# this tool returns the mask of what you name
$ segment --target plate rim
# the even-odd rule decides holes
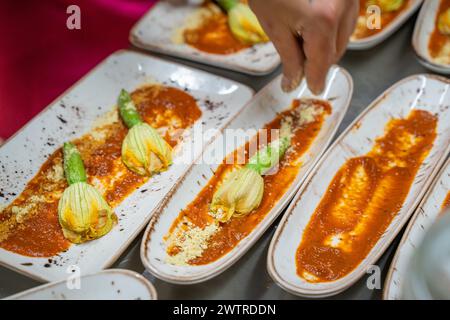
[[[292,214],[295,207],[306,188],[311,182],[315,174],[315,170],[324,162],[328,155],[355,126],[360,121],[372,110],[378,106],[383,101],[387,94],[403,84],[415,79],[426,78],[437,80],[445,84],[450,85],[450,79],[438,75],[425,73],[419,73],[407,77],[400,80],[389,87],[373,100],[348,126],[336,139],[332,145],[328,147],[326,152],[316,164],[313,171],[311,171],[305,182],[297,192],[291,203],[285,212],[273,236],[269,246],[266,263],[269,276],[283,289],[297,296],[315,298],[329,297],[345,291],[361,278],[363,274],[354,274],[350,277],[349,274],[340,279],[350,278],[347,281],[331,289],[298,289],[298,286],[293,285],[284,280],[276,270],[274,260],[274,251],[279,242],[279,238],[286,225],[287,220]],[[414,201],[408,214],[405,214],[403,218],[398,223],[395,229],[392,232],[392,241],[385,241],[378,252],[374,255],[373,260],[377,261],[382,255],[402,229],[412,215],[429,186],[440,169],[447,156],[443,155],[437,162],[430,175],[433,179],[429,179],[423,188],[418,194],[418,198]],[[448,145],[444,153],[447,155],[450,151],[450,145]],[[361,263],[368,257],[366,256]]]
[[[139,36],[137,31],[141,23],[148,18],[156,7],[162,3],[157,2],[136,22],[130,30],[128,37],[128,41],[137,48],[148,51],[166,55],[182,59],[225,70],[233,71],[248,75],[259,76],[257,77],[268,75],[275,71],[281,65],[281,59],[276,49],[275,48],[275,53],[278,57],[277,62],[267,68],[258,70],[249,69],[244,66],[238,66],[224,62],[215,62],[208,59],[204,60],[202,56],[197,57],[190,54],[188,55],[176,51],[171,49],[165,49],[155,44],[143,42]],[[214,56],[214,54],[208,53],[202,53],[208,56]]]
[[[450,156],[442,165],[439,169],[438,173],[434,177],[431,184],[426,190],[425,194],[418,205],[415,209],[413,214],[408,222],[407,226],[397,247],[394,256],[391,261],[385,280],[383,284],[382,300],[395,300],[389,298],[391,288],[391,284],[394,270],[399,260],[400,256],[400,251],[403,246],[409,238],[411,231],[420,215],[420,210],[426,203],[429,199],[435,187],[444,173],[450,166]]]
[[[325,143],[326,147],[317,156],[316,163],[311,166],[305,173],[298,186],[291,190],[292,195],[282,202],[278,213],[270,217],[264,218],[255,229],[265,221],[271,221],[266,227],[256,231],[256,235],[252,232],[246,237],[250,237],[253,233],[253,237],[247,245],[238,249],[237,253],[229,258],[226,256],[234,250],[232,250],[214,262],[224,260],[220,266],[216,269],[203,272],[195,276],[188,276],[178,277],[164,273],[160,273],[158,269],[154,268],[148,257],[148,244],[155,225],[163,213],[164,208],[167,206],[174,194],[180,187],[194,167],[195,163],[191,165],[183,178],[174,187],[157,209],[148,224],[141,241],[140,254],[141,261],[145,268],[152,274],[159,279],[173,284],[186,285],[201,283],[211,279],[219,275],[224,272],[244,256],[273,224],[276,219],[290,203],[295,196],[300,186],[306,183],[310,172],[314,170],[316,165],[324,155],[336,133],[352,101],[354,85],[352,76],[345,68],[337,65],[332,65],[336,70],[342,73],[349,85],[349,90],[348,95],[344,103],[344,109],[338,125],[334,129]],[[263,90],[280,80],[281,74],[271,81],[252,98],[246,105],[230,122],[240,115],[241,113],[253,103],[253,100],[264,94]],[[221,131],[227,128],[228,124]],[[206,151],[206,147],[202,153]]]
[[[423,3],[423,0],[412,0],[411,7],[406,9],[405,11],[394,19],[393,23],[390,23],[385,29],[378,33],[368,37],[351,41],[350,40],[347,49],[354,51],[359,51],[371,49],[375,47],[385,41],[403,26],[420,7]]]
[[[421,36],[424,20],[428,12],[430,5],[431,7],[431,2],[425,1],[420,11],[415,24],[413,34],[411,39],[411,43],[414,52],[418,61],[426,68],[434,72],[446,75],[450,75],[450,65],[445,65],[436,63],[420,53],[419,45],[418,44],[420,34]],[[435,16],[437,13],[435,11]],[[436,19],[436,16],[433,18]]]
[[[99,275],[108,274],[116,274],[114,273],[125,275],[136,279],[142,283],[147,289],[149,293],[151,298],[150,300],[157,300],[158,298],[156,289],[152,283],[142,275],[132,270],[119,268],[114,268],[110,269],[105,269],[98,272],[86,274],[81,276],[80,279],[90,277],[95,277]],[[47,283],[33,287],[6,297],[0,300],[16,300],[24,296],[37,292],[48,289],[61,284],[68,280],[60,280],[56,281]]]

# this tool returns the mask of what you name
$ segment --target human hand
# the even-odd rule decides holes
[[[327,74],[330,67],[340,59],[345,51],[350,37],[354,29],[359,9],[359,0],[249,0],[249,4],[280,55],[283,65],[283,72],[282,89],[287,92],[294,90],[305,75],[308,86],[313,93],[318,94],[323,91]]]

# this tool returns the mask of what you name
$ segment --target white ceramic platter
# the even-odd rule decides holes
[[[36,287],[6,298],[4,300],[157,300],[157,294],[153,285],[141,275],[132,271],[121,269],[108,269],[95,274],[83,276],[78,279],[73,276],[69,279]]]
[[[190,284],[205,281],[223,272],[240,258],[253,245],[287,205],[298,188],[330,142],[345,114],[352,95],[353,85],[351,77],[343,68],[333,67],[328,76],[327,87],[323,94],[317,98],[329,100],[332,106],[332,114],[326,117],[319,134],[301,160],[303,164],[290,188],[283,195],[278,202],[257,227],[233,249],[225,255],[212,263],[200,266],[175,266],[166,262],[166,244],[163,239],[179,212],[189,204],[203,188],[210,179],[225,155],[235,150],[236,146],[233,139],[223,139],[219,137],[204,152],[202,159],[214,159],[214,164],[203,163],[193,164],[188,173],[175,188],[173,193],[164,202],[152,219],[145,233],[141,247],[141,258],[146,268],[157,277],[168,282],[182,284]],[[226,129],[257,130],[276,117],[277,113],[287,109],[291,104],[293,99],[313,97],[307,88],[304,81],[296,91],[287,95],[280,90],[280,75],[259,92],[244,110],[230,124]],[[239,145],[243,145],[245,141],[240,140]]]
[[[242,50],[234,54],[224,55],[206,53],[198,50],[186,44],[173,42],[173,36],[176,31],[186,23],[186,19],[197,11],[200,6],[186,2],[179,4],[175,4],[165,1],[159,1],[133,28],[130,33],[130,40],[133,45],[148,50],[179,57],[223,68],[253,75],[262,75],[267,74],[274,70],[280,63],[280,58],[274,47],[271,43],[256,45],[250,48]]]
[[[374,47],[384,41],[389,37],[403,25],[418,9],[422,3],[422,0],[406,0],[410,2],[409,7],[404,10],[399,16],[380,32],[374,35],[361,39],[353,39],[349,42],[348,49],[353,50],[365,50],[370,49]]]
[[[99,119],[113,109],[120,89],[124,88],[131,91],[147,83],[161,83],[188,91],[195,98],[202,111],[202,117],[194,124],[194,128],[215,129],[215,133],[232,119],[252,97],[253,91],[245,86],[233,81],[130,51],[119,51],[109,57],[37,116],[4,145],[0,149],[0,184],[5,197],[0,197],[0,205],[8,205],[16,195],[20,194],[28,181],[34,176],[49,154],[53,153],[65,141],[79,137],[88,132]],[[69,250],[51,258],[51,264],[47,258],[31,258],[0,249],[0,264],[41,281],[56,281],[65,278],[67,267],[73,265],[79,266],[83,274],[91,274],[111,265],[145,226],[157,206],[177,181],[181,178],[195,158],[200,155],[202,147],[208,143],[208,139],[201,140],[194,147],[192,133],[196,130],[190,130],[175,150],[175,162],[168,171],[155,176],[128,197],[115,210],[120,222],[110,233],[100,239],[79,245],[72,245]]]
[[[367,268],[375,263],[408,220],[450,150],[450,80],[430,75],[417,75],[405,79],[396,84],[385,92],[368,107],[346,130],[327,151],[296,195],[279,225],[270,245],[267,261],[269,274],[282,288],[294,294],[309,297],[321,297],[334,295],[348,288],[360,278],[366,272]],[[420,109],[429,111],[438,116],[437,135],[432,148],[420,168],[418,172],[400,211],[390,224],[385,232],[364,260],[348,275],[338,280],[330,282],[312,283],[306,281],[297,275],[295,256],[304,231],[323,195],[336,173],[347,160],[363,155],[370,151],[376,138],[383,135],[386,123],[393,118],[402,118],[408,115],[412,109]]]
[[[429,0],[424,3],[416,23],[414,33],[413,32],[412,44],[418,58],[419,62],[427,68],[435,72],[450,75],[450,65],[441,64],[433,60],[429,53],[428,47],[431,35],[435,28],[435,24],[440,3],[440,0]]]
[[[395,255],[391,263],[384,287],[383,298],[390,300],[396,300],[401,298],[401,292],[406,275],[408,264],[413,254],[422,241],[427,231],[435,221],[442,211],[442,205],[450,189],[450,160],[448,160],[439,173],[427,193],[418,207],[407,228],[398,247]]]

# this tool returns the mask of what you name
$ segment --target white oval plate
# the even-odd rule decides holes
[[[129,38],[132,44],[143,49],[153,51],[223,68],[253,75],[264,75],[273,71],[280,63],[280,58],[272,43],[260,44],[247,49],[242,50],[234,54],[224,55],[206,53],[196,49],[186,44],[182,44],[174,43],[172,39],[174,32],[185,24],[187,18],[197,10],[200,6],[187,3],[183,3],[176,5],[170,3],[166,1],[159,1],[144,17],[140,19],[132,29]]]
[[[414,215],[409,223],[395,254],[390,266],[388,274],[385,282],[383,294],[383,299],[390,300],[396,300],[401,299],[401,293],[409,262],[416,249],[421,243],[427,231],[435,221],[442,211],[442,205],[450,189],[450,158],[438,174],[432,185],[416,210]]]
[[[252,97],[253,91],[242,84],[200,71],[131,51],[119,51],[109,57],[37,116],[0,148],[0,184],[6,193],[20,194],[27,183],[36,173],[49,155],[62,145],[64,141],[75,139],[88,132],[97,121],[114,107],[121,88],[132,90],[147,83],[160,83],[186,90],[198,100],[198,104],[202,111],[202,116],[193,126],[205,129],[220,129],[231,120]],[[69,250],[53,257],[51,263],[45,258],[35,258],[23,256],[0,248],[0,264],[41,281],[57,281],[65,278],[67,266],[78,265],[84,274],[90,274],[108,267],[113,263],[146,225],[156,207],[173,186],[184,174],[208,142],[193,144],[193,137],[187,137],[176,149],[175,164],[167,171],[153,177],[128,197],[114,209],[120,221],[107,235],[94,241],[78,245],[72,245]],[[8,205],[13,199],[0,197],[0,205]],[[56,117],[64,118],[66,123],[62,123]],[[184,162],[176,159],[187,159]]]
[[[389,37],[403,25],[416,11],[420,6],[422,4],[422,0],[407,0],[411,2],[407,8],[393,21],[385,28],[380,32],[372,36],[361,39],[351,40],[348,45],[348,49],[353,50],[365,50],[370,49],[374,47],[384,41]]]
[[[77,288],[77,281],[65,280],[36,287],[6,298],[4,300],[157,300],[157,294],[153,285],[141,275],[133,271],[121,269],[108,269],[95,274],[83,276],[79,278],[79,287]]]
[[[333,67],[328,76],[326,91],[318,99],[329,100],[332,106],[332,114],[327,116],[317,137],[302,158],[303,164],[290,188],[284,194],[273,208],[256,228],[234,248],[224,256],[212,263],[200,266],[176,266],[166,263],[166,245],[163,239],[179,212],[193,200],[212,176],[218,165],[194,164],[190,169],[188,173],[174,189],[173,193],[167,198],[152,219],[144,235],[141,247],[141,259],[145,267],[158,278],[172,283],[183,284],[191,284],[205,281],[216,276],[224,271],[238,260],[253,245],[287,205],[297,189],[302,183],[330,142],[345,114],[352,96],[353,84],[351,77],[345,70],[339,67]],[[289,94],[283,93],[280,87],[281,75],[259,92],[255,96],[244,110],[230,124],[226,129],[260,129],[265,124],[275,118],[278,112],[283,111],[291,105],[293,99],[300,98],[312,97],[306,86],[305,82],[295,91]],[[235,150],[233,143],[223,143],[220,136],[213,143],[205,149],[204,158],[216,159],[215,163],[221,163],[224,156]]]
[[[429,53],[428,46],[431,35],[435,28],[435,24],[440,3],[440,0],[429,0],[424,3],[416,22],[412,40],[412,44],[417,56],[419,62],[427,68],[435,72],[450,75],[450,65],[440,64],[434,61],[433,60]]]
[[[270,245],[267,261],[269,274],[283,289],[296,295],[308,297],[322,297],[334,295],[348,288],[364,274],[369,266],[375,263],[398,233],[411,215],[446,156],[450,149],[450,80],[431,75],[417,75],[405,79],[394,85],[373,102],[342,134],[324,155],[295,197],[279,225]],[[421,166],[418,172],[400,212],[393,220],[383,235],[364,260],[348,275],[336,281],[321,283],[310,283],[297,276],[295,254],[302,238],[304,230],[335,174],[348,159],[366,154],[372,147],[373,141],[384,133],[385,125],[391,118],[401,118],[406,117],[412,108],[427,110],[439,116],[436,139],[433,147]]]

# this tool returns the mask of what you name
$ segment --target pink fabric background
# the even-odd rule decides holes
[[[135,22],[157,1],[155,0],[1,0],[0,6],[0,138],[8,138],[48,104],[109,54],[119,49],[128,47],[128,33]],[[67,13],[66,8],[72,4],[78,5],[81,10],[81,30],[70,30],[66,28]]]

